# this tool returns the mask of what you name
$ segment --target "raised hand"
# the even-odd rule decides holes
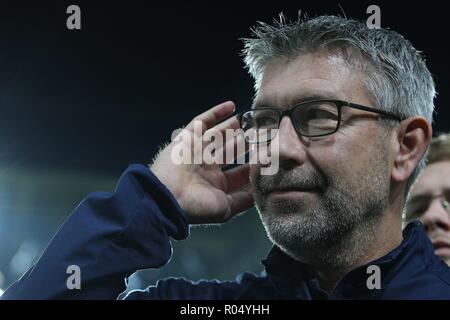
[[[192,163],[188,164],[176,164],[173,160],[173,152],[178,143],[186,143],[175,139],[161,150],[149,168],[173,194],[180,205],[186,211],[190,224],[215,223],[220,223],[228,221],[237,214],[253,206],[253,198],[250,192],[249,177],[249,164],[244,164],[227,171],[222,170],[223,165],[219,164],[196,164]],[[203,145],[202,135],[215,130],[225,136],[225,129],[239,129],[239,124],[236,117],[226,118],[231,116],[235,109],[234,103],[229,101],[218,105],[195,117],[183,130],[183,134],[191,135],[189,145],[185,145],[190,151],[193,159],[201,156],[202,149],[194,148],[194,139]],[[231,150],[235,150],[234,146],[239,138],[232,141],[227,141],[222,151],[225,158],[225,151],[230,150],[229,145],[233,143]],[[201,125],[200,133],[194,129],[194,122]]]

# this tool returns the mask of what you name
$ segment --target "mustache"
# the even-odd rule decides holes
[[[328,180],[322,172],[312,169],[299,169],[299,168],[288,170],[280,168],[279,169],[278,173],[274,175],[258,175],[256,179],[255,187],[260,193],[267,194],[274,191],[285,190],[309,190],[313,189],[319,191],[325,189],[329,184]]]

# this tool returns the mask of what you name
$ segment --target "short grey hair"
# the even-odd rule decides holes
[[[292,22],[287,20],[281,12],[279,20],[275,20],[273,26],[260,21],[252,30],[252,38],[246,38],[242,39],[244,43],[243,53],[245,65],[251,75],[255,80],[255,91],[258,92],[265,67],[271,59],[279,57],[295,57],[303,54],[323,52],[340,55],[349,66],[363,71],[366,76],[364,82],[369,93],[379,109],[395,113],[403,117],[407,117],[419,115],[425,117],[431,124],[434,108],[434,100],[436,93],[433,78],[420,51],[416,50],[410,42],[397,32],[387,29],[371,29],[363,22],[337,16],[321,16],[309,19],[299,14],[297,21]],[[425,155],[409,178],[405,191],[407,195],[413,183],[426,164]]]

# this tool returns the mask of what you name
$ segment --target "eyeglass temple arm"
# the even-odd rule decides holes
[[[378,113],[387,117],[400,121],[404,120],[404,118],[397,115],[393,113],[386,111],[381,110],[356,104],[347,102],[344,104],[341,105],[343,106],[347,105],[350,107],[361,110],[366,111]]]

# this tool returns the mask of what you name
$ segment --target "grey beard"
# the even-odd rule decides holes
[[[373,177],[364,176],[359,178],[354,185],[340,182],[339,187],[331,181],[324,192],[318,194],[318,202],[313,206],[307,206],[296,201],[269,201],[264,195],[255,193],[256,206],[269,238],[287,254],[297,260],[321,269],[345,269],[360,261],[376,242],[378,226],[387,206],[389,191],[386,181],[382,181],[383,173]],[[315,173],[308,175],[289,172],[284,175],[292,181],[298,181],[304,179],[300,184],[320,181],[322,187],[325,180]],[[283,185],[284,178],[259,178],[256,185],[259,190],[264,190],[272,179],[280,180]]]

